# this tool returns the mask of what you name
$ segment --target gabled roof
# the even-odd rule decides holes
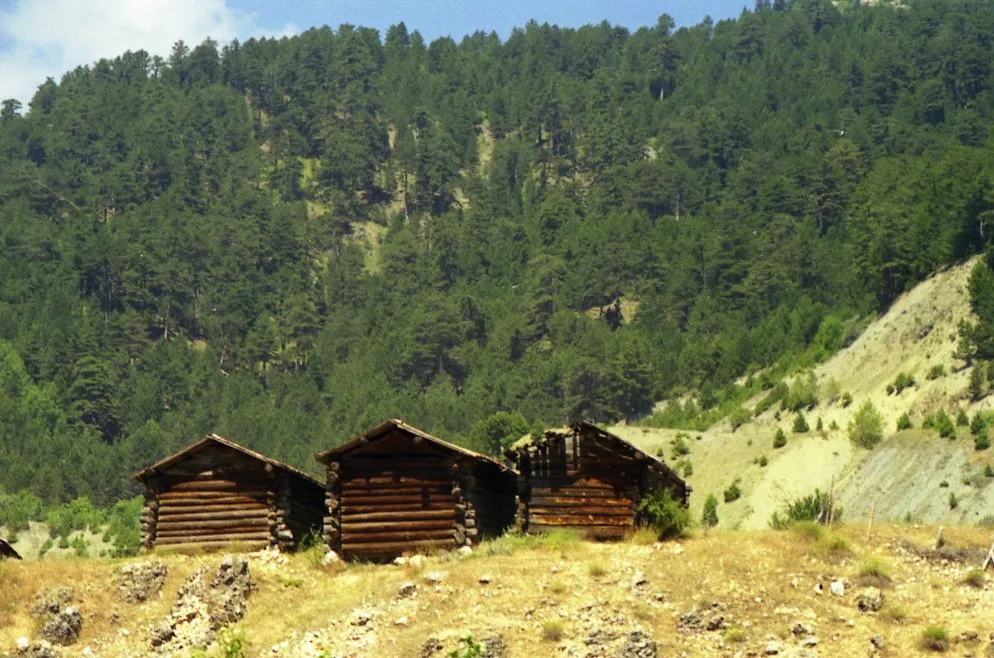
[[[219,445],[239,452],[267,464],[271,465],[275,468],[302,478],[319,487],[324,487],[317,480],[302,471],[291,466],[235,443],[216,434],[210,434],[192,445],[134,474],[133,479],[142,480],[158,471],[162,470],[211,445]]]
[[[670,467],[658,458],[647,453],[630,442],[587,421],[577,421],[570,426],[570,430],[577,433],[588,432],[596,435],[600,438],[606,440],[630,455],[634,459],[647,463],[650,467],[686,484],[684,480]],[[531,448],[545,440],[561,440],[567,437],[566,433],[551,431],[546,433],[542,440],[529,442],[519,445],[508,451],[509,456],[515,453],[525,453]]]
[[[500,462],[488,456],[445,441],[406,423],[400,419],[388,419],[347,442],[333,449],[319,453],[314,458],[320,462],[327,463],[358,448],[383,437],[395,430],[399,430],[449,451],[457,453],[478,461],[489,463],[505,471],[512,472],[512,470]]]

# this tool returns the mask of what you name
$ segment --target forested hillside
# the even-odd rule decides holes
[[[312,454],[394,415],[455,441],[493,452],[503,437],[579,416],[602,422],[645,414],[664,395],[695,388],[704,407],[734,394],[727,384],[759,367],[816,360],[838,349],[866,318],[933,270],[982,250],[994,223],[994,153],[991,148],[993,2],[924,0],[905,7],[837,7],[827,0],[762,1],[735,20],[675,30],[670,18],[636,30],[604,24],[573,30],[531,23],[503,40],[486,32],[428,43],[399,23],[385,33],[349,25],[311,30],[293,38],[176,47],[168,60],[132,52],[43,83],[26,108],[5,100],[0,120],[0,488],[28,489],[53,502],[86,494],[102,505],[135,492],[129,473],[211,431],[309,469]]]

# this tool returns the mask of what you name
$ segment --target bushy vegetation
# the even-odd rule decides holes
[[[691,526],[691,520],[689,510],[673,498],[668,490],[660,490],[642,499],[639,504],[639,512],[646,526],[652,528],[660,539],[668,539],[684,536]]]
[[[949,634],[948,630],[941,626],[933,625],[927,627],[922,631],[919,642],[923,649],[936,652],[944,652],[948,650],[949,646]]]
[[[956,438],[956,427],[952,420],[945,410],[940,410],[936,415],[934,421],[934,427],[942,438]]]
[[[103,540],[112,544],[114,556],[137,555],[140,541],[139,519],[142,507],[141,497],[118,501],[109,509],[101,509],[94,506],[88,498],[82,497],[62,505],[46,506],[40,499],[25,491],[12,495],[0,494],[0,524],[16,532],[28,529],[28,523],[32,521],[47,523],[50,537],[47,543],[50,550],[53,539],[60,539],[61,548],[74,547],[78,555],[85,555],[88,549],[79,536],[69,541],[70,535],[84,530],[94,533],[103,533]]]
[[[965,427],[969,426],[970,420],[968,414],[962,409],[958,409],[956,416],[956,426]]]
[[[740,481],[737,477],[724,491],[723,494],[724,502],[727,503],[733,502],[739,499],[742,493],[740,485]]]
[[[774,513],[769,522],[770,526],[775,529],[785,529],[797,522],[812,522],[820,524],[826,524],[830,521],[840,521],[842,517],[842,509],[829,493],[816,490],[814,493],[787,503],[782,510]]]
[[[787,442],[787,437],[785,433],[782,428],[778,428],[773,440],[772,446],[775,450],[786,446]]]
[[[847,429],[850,439],[859,446],[866,448],[873,448],[883,437],[883,418],[872,403],[868,400],[863,403],[850,420]]]
[[[750,421],[753,415],[750,411],[742,407],[737,407],[729,416],[729,422],[733,431],[744,424]]]
[[[806,419],[803,412],[798,412],[794,420],[793,425],[793,429],[794,433],[805,433],[811,430]]]
[[[897,422],[897,430],[900,431],[913,429],[913,424],[907,412],[904,412],[899,418]]]
[[[927,374],[926,379],[930,381],[946,376],[946,370],[944,364],[938,363],[931,366]]]
[[[917,385],[914,376],[903,372],[898,374],[893,382],[887,385],[886,389],[888,394],[897,394],[899,395],[906,389]]]
[[[703,507],[701,523],[706,529],[718,525],[719,521],[717,512],[718,504],[718,500],[712,492],[707,498]]]
[[[784,406],[786,410],[798,412],[805,409],[812,409],[817,403],[817,381],[813,372],[809,372],[804,374],[797,376],[791,384]]]

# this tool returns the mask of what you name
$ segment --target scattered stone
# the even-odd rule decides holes
[[[394,624],[398,626],[407,626],[409,622],[408,618],[405,616],[401,616],[394,621]]]
[[[680,616],[678,626],[682,630],[698,630],[703,627],[703,620],[697,612],[692,610]]]
[[[872,636],[870,641],[873,647],[879,650],[883,648],[885,644],[885,640],[883,636],[879,634]]]
[[[965,631],[959,635],[959,641],[965,643],[974,643],[979,641],[979,634],[975,631]]]
[[[801,646],[810,647],[817,646],[818,642],[818,638],[812,635],[801,640]]]
[[[642,571],[636,571],[632,583],[632,587],[637,589],[644,586],[648,584],[648,579]]]
[[[209,582],[210,566],[202,566],[189,576],[180,589],[170,613],[165,620],[150,630],[150,642],[153,648],[169,653],[181,653],[193,649],[206,647],[213,641],[219,629],[237,622],[245,615],[246,601],[254,586],[249,573],[249,562],[244,558],[235,559],[229,556],[222,560]]]
[[[715,631],[724,629],[726,626],[725,617],[722,615],[717,615],[709,619],[705,627],[707,631]]]
[[[349,623],[353,626],[365,626],[369,624],[377,613],[372,610],[364,610],[360,609],[358,610],[354,610]]]
[[[502,635],[497,635],[488,637],[481,640],[484,650],[482,658],[505,658],[507,650],[506,643]]]
[[[429,638],[422,646],[419,654],[419,658],[431,658],[439,652],[444,651],[444,645],[441,640],[434,638]]]
[[[437,571],[433,571],[424,574],[423,578],[426,583],[436,585],[441,583],[445,580],[447,576],[447,572]]]
[[[23,643],[18,639],[16,658],[60,658],[61,654],[52,644],[44,640],[40,640],[32,644],[31,642]]]
[[[484,574],[479,577],[478,582],[481,584],[485,585],[489,584],[492,580],[492,576],[488,574]]]
[[[783,644],[777,641],[771,640],[767,644],[764,650],[764,655],[776,655],[780,653],[783,649]]]
[[[130,564],[123,566],[118,573],[115,583],[125,602],[130,603],[142,603],[160,592],[165,582],[168,572],[167,566],[159,561],[149,561]]]
[[[845,595],[845,586],[844,582],[840,580],[835,580],[830,585],[830,589],[831,593],[835,596],[840,596],[840,597]]]
[[[75,643],[82,629],[83,619],[77,607],[68,606],[48,616],[40,631],[42,638],[51,643],[65,646]]]
[[[636,630],[629,634],[626,639],[625,643],[617,657],[620,658],[657,658],[658,654],[658,649],[657,644],[652,636],[641,630]]]
[[[398,597],[404,598],[412,596],[415,592],[417,588],[416,584],[412,582],[406,582],[402,584],[398,591]]]
[[[818,595],[820,595],[824,593],[824,589],[823,585],[819,581],[814,587],[814,593]]]
[[[31,608],[31,614],[38,617],[43,617],[47,615],[57,613],[66,605],[72,602],[75,596],[73,588],[62,586],[44,589],[36,597]]]
[[[883,607],[883,595],[880,589],[874,587],[870,587],[862,590],[857,598],[857,606],[861,612],[877,612]]]
[[[813,629],[809,626],[802,622],[798,622],[794,624],[791,630],[792,634],[799,637],[809,636],[813,634]]]
[[[420,568],[424,563],[426,558],[422,555],[413,555],[407,559],[407,564],[412,567],[416,568]]]
[[[334,551],[329,549],[325,553],[322,558],[321,562],[322,566],[327,566],[334,563],[340,562],[341,560],[340,556]]]
[[[26,651],[30,646],[30,642],[29,638],[25,637],[21,637],[16,640],[16,649],[20,652]]]
[[[456,552],[462,557],[464,557],[472,554],[473,550],[470,546],[461,546]]]

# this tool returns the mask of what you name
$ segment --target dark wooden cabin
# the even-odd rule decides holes
[[[250,450],[216,435],[210,435],[195,444],[141,471],[133,476],[145,485],[145,504],[141,522],[143,549],[215,549],[235,543],[249,551],[273,546],[287,549],[297,544],[309,533],[319,533],[324,512],[324,488],[314,479],[299,470]]]
[[[606,539],[622,537],[639,524],[638,504],[647,495],[660,489],[668,489],[674,498],[686,505],[690,489],[676,473],[655,457],[649,455],[628,442],[587,422],[573,424],[566,432],[548,432],[532,443],[508,450],[507,454],[515,461],[519,474],[517,522],[520,529],[529,532],[540,532],[555,529],[574,529],[591,538]]]
[[[453,549],[474,544],[478,539],[503,533],[514,522],[516,477],[513,471],[496,460],[444,441],[396,419],[386,421],[339,447],[316,456],[326,466],[327,476],[325,539],[327,546],[347,558],[382,560],[408,553],[422,552],[430,548]]]
[[[20,560],[22,558],[10,544],[5,539],[0,539],[0,559],[7,559],[7,558]]]

